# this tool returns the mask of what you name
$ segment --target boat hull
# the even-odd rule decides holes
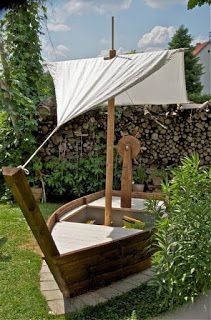
[[[71,251],[71,245],[69,252],[62,253],[55,258],[54,262],[58,267],[69,292],[69,296],[74,296],[82,293],[91,290],[104,286],[112,282],[141,271],[151,266],[151,257],[152,253],[151,246],[153,230],[140,230],[133,234],[127,235],[123,235],[118,238],[105,243],[99,243],[82,248],[77,248]],[[99,225],[103,222],[104,206],[100,206],[96,200],[104,198],[104,190],[81,198],[74,200],[60,208],[50,217],[47,224],[53,236],[54,234],[54,229],[57,223],[66,222],[76,223],[80,224],[93,219]],[[132,208],[127,209],[117,207],[113,209],[112,216],[115,222],[113,229],[120,229],[122,226],[122,217],[125,215],[137,218],[137,216],[147,216],[143,209]],[[163,195],[156,194],[134,193],[133,196],[136,199],[142,198],[163,199]],[[115,190],[112,197],[120,197],[120,192]],[[59,240],[58,236],[54,240],[56,244]],[[102,228],[111,228],[103,226]]]

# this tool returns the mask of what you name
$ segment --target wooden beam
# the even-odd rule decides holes
[[[6,182],[8,186],[9,186],[16,201],[20,207],[31,230],[41,249],[45,257],[45,259],[51,271],[61,290],[65,296],[69,296],[69,290],[64,281],[62,277],[59,269],[54,262],[55,258],[59,256],[59,252],[54,242],[54,241],[37,204],[34,198],[29,185],[27,179],[23,170],[19,168],[15,168],[3,167],[3,175]]]
[[[132,184],[132,164],[131,151],[131,147],[129,144],[125,146],[125,148],[123,160],[122,174],[121,179],[121,208],[131,208],[131,204]]]
[[[105,199],[106,197],[105,204],[105,217],[104,224],[108,226],[112,224],[111,211],[112,213],[112,200],[113,178],[113,152],[114,138],[115,116],[115,99],[113,98],[108,101],[108,106],[107,127],[107,149],[106,170],[106,180]],[[114,17],[112,17],[112,48],[109,52],[109,59],[115,58],[116,54],[116,50],[114,50]]]

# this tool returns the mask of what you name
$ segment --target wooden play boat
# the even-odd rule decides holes
[[[163,200],[165,195],[152,193],[132,193],[132,204],[131,208],[120,208],[120,191],[113,191],[112,196],[112,226],[107,226],[103,225],[104,221],[105,199],[105,192],[101,191],[72,201],[62,206],[53,213],[48,220],[47,225],[44,220],[38,206],[32,194],[26,177],[22,169],[18,168],[4,168],[3,173],[7,183],[10,187],[44,255],[44,257],[59,287],[65,296],[73,296],[91,289],[97,288],[105,285],[111,282],[148,268],[151,264],[151,252],[149,248],[151,241],[153,222],[153,218],[144,211],[144,205],[145,199],[156,199]],[[126,214],[129,217],[147,222],[149,226],[148,230],[127,229],[123,228],[123,218]],[[95,221],[95,225],[89,222]]]

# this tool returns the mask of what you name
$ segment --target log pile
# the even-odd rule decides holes
[[[200,160],[202,165],[211,165],[211,105],[202,110],[182,110],[177,105],[173,106],[116,107],[116,127],[115,131],[116,139],[115,144],[117,144],[121,136],[129,134],[137,137],[141,143],[141,152],[137,158],[135,164],[141,164],[148,168],[156,167],[161,168],[166,166],[179,164],[182,158],[191,155],[194,151],[200,154]],[[43,161],[49,161],[53,156],[60,157],[60,159],[71,159],[75,157],[85,157],[105,153],[106,129],[106,108],[99,108],[83,115],[63,125],[54,135],[41,151]],[[56,112],[55,101],[52,99],[44,103],[47,108],[41,107],[41,110],[50,110],[43,115],[40,111],[39,140],[41,143],[56,125]]]

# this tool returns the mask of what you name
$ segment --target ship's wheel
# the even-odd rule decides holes
[[[117,146],[117,150],[119,154],[123,159],[122,171],[121,184],[121,207],[126,208],[131,208],[131,204],[132,184],[132,159],[136,159],[135,158],[138,154],[139,153],[141,148],[139,140],[133,136],[128,135],[130,136],[125,136],[120,139]]]

